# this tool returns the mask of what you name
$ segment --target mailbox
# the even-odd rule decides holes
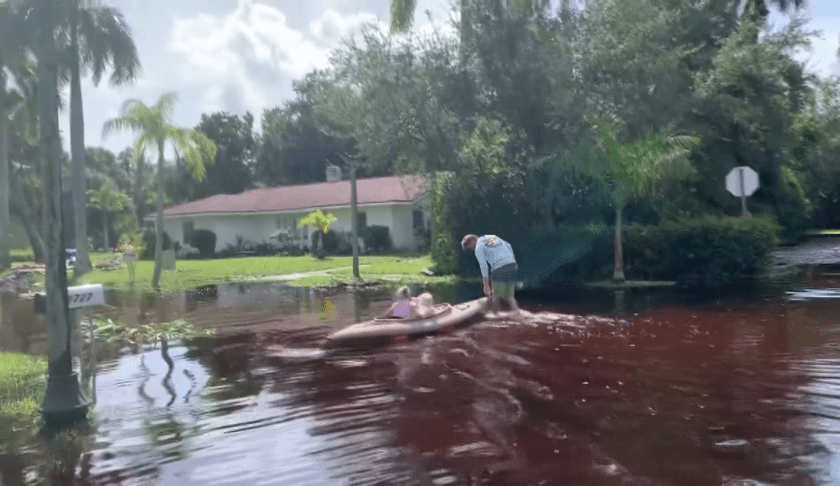
[[[103,306],[106,304],[104,296],[104,291],[101,284],[90,284],[68,288],[68,309],[75,309],[96,306]],[[46,295],[37,293],[34,297],[35,312],[41,314],[46,314]]]
[[[104,291],[101,284],[90,284],[68,288],[68,307],[72,309],[95,306],[103,306],[106,304],[104,296]]]

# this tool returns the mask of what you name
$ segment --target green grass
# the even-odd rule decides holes
[[[352,257],[328,257],[322,261],[307,255],[296,257],[275,256],[267,257],[253,257],[201,260],[179,260],[176,264],[176,270],[162,272],[160,285],[163,292],[175,292],[203,285],[224,282],[234,282],[311,272],[329,272],[323,275],[306,276],[286,282],[293,285],[321,285],[338,282],[352,282]],[[429,256],[410,258],[391,256],[363,256],[359,258],[361,276],[365,280],[375,280],[384,279],[408,283],[448,280],[444,277],[427,277],[419,272],[433,264]],[[94,270],[72,284],[100,283],[109,288],[131,288],[127,267],[123,266],[114,271]],[[140,261],[135,263],[135,289],[151,290],[154,261]],[[94,253],[91,258],[94,265],[108,260],[112,256],[102,253]]]
[[[47,362],[45,358],[18,353],[0,352],[0,435],[3,439],[4,447],[12,447],[18,443],[18,439],[24,440],[31,435],[29,430],[39,419],[38,408],[43,397],[46,385]]]

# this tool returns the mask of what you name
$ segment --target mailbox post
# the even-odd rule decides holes
[[[51,374],[48,379],[46,394],[40,411],[46,423],[55,425],[83,420],[91,403],[91,399],[80,386],[77,374],[71,368],[68,373],[64,373],[59,375]],[[68,287],[68,308],[75,311],[82,308],[105,305],[104,292],[101,284]],[[72,356],[71,343],[71,329],[69,328],[60,333],[60,345],[50,344],[50,361],[54,360],[63,353]],[[36,312],[46,312],[46,300],[37,295],[35,300]],[[68,326],[73,326],[72,322],[68,322]],[[53,339],[57,336],[49,336]]]

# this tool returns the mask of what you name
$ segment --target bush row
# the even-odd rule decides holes
[[[379,254],[391,251],[393,246],[388,226],[368,226],[361,230],[360,235],[368,252]],[[319,238],[323,237],[323,250],[326,255],[352,255],[352,244],[349,238],[331,230],[324,234],[316,232],[311,235],[311,248],[317,248]],[[199,250],[197,257],[202,258],[211,258],[216,256],[216,234],[209,230],[197,229],[193,232],[191,240],[187,244]],[[256,256],[264,256],[278,253],[277,246],[266,242],[255,245],[243,240],[234,245],[228,245],[228,248],[219,252],[217,256],[236,256],[243,250],[252,250]],[[143,233],[144,249],[140,258],[146,260],[154,259],[155,238],[154,230],[147,230]],[[172,241],[168,233],[164,232],[163,237],[163,251],[173,249],[178,250],[178,243]],[[295,247],[286,249],[285,253],[296,255],[303,252]]]
[[[623,227],[623,249],[625,276],[629,279],[674,280],[682,288],[716,288],[739,283],[760,273],[769,262],[771,251],[778,245],[781,228],[772,218],[756,217],[747,219],[728,217],[702,217],[673,222],[665,222],[657,226],[633,224]],[[523,281],[547,283],[605,279],[612,276],[614,257],[614,229],[603,225],[585,226],[562,226],[554,228],[537,228],[524,235],[495,233],[512,244],[520,267],[520,276]],[[471,252],[460,251],[460,235],[455,238],[447,234],[437,235],[432,255],[439,269],[445,264],[456,267],[455,272],[475,275],[478,271],[478,264]]]

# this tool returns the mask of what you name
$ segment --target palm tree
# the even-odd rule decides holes
[[[615,263],[613,281],[624,282],[622,242],[622,210],[632,198],[646,198],[652,196],[664,179],[685,177],[692,172],[688,156],[699,141],[696,137],[672,135],[669,129],[653,132],[632,142],[624,142],[619,139],[617,122],[613,119],[597,121],[594,125],[596,138],[595,143],[583,143],[567,151],[560,159],[565,167],[573,167],[582,174],[593,176],[605,182],[609,187],[609,194],[615,210]]]
[[[120,211],[124,209],[128,202],[128,198],[125,194],[118,190],[110,180],[105,180],[97,190],[89,190],[87,193],[91,205],[101,211],[103,216],[103,227],[104,249],[109,249],[108,212]]]
[[[21,18],[16,12],[12,12],[8,4],[0,3],[0,271],[10,267],[8,234],[10,230],[10,197],[8,148],[9,148],[9,117],[16,107],[21,105],[22,96],[17,89],[8,89],[10,75],[13,67],[25,57],[26,44],[24,34],[21,30]]]
[[[70,140],[72,160],[73,202],[77,258],[73,274],[83,274],[91,269],[89,254],[87,228],[84,123],[81,84],[81,73],[86,68],[90,69],[94,85],[98,85],[106,68],[112,64],[113,70],[110,79],[112,85],[124,85],[134,80],[141,70],[138,54],[128,26],[121,12],[111,7],[103,6],[93,6],[94,2],[90,0],[65,0],[70,2],[69,31],[69,40],[63,54],[64,75],[70,77]],[[86,9],[81,3],[92,6]]]
[[[332,213],[324,213],[319,209],[318,209],[309,213],[298,222],[298,227],[301,228],[308,226],[312,227],[315,231],[322,231],[318,238],[318,245],[315,254],[320,257],[323,256],[323,236],[329,232],[331,226],[334,225],[337,219]]]
[[[159,288],[163,234],[163,226],[164,150],[166,143],[170,142],[191,171],[194,178],[199,181],[203,180],[205,173],[205,163],[212,163],[216,155],[216,144],[200,131],[179,127],[173,124],[172,117],[177,94],[170,92],[162,95],[155,105],[148,106],[138,99],[128,99],[122,107],[120,116],[106,122],[103,129],[103,138],[118,130],[130,130],[136,133],[135,151],[138,161],[143,160],[142,154],[149,148],[154,147],[158,152],[158,164],[157,181],[155,262],[152,287]]]

